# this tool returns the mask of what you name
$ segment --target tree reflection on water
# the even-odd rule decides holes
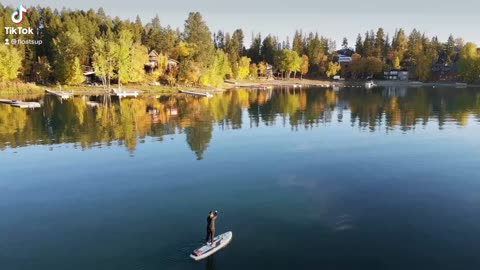
[[[388,132],[397,129],[407,132],[418,126],[433,122],[442,130],[447,122],[452,122],[462,126],[467,126],[471,118],[480,120],[480,91],[473,89],[409,89],[381,88],[370,90],[354,88],[345,88],[338,91],[331,89],[291,89],[286,88],[271,90],[229,90],[210,99],[180,96],[164,96],[159,98],[146,96],[134,99],[120,99],[101,96],[79,97],[63,101],[51,96],[41,97],[42,108],[34,110],[24,110],[0,104],[0,149],[13,148],[31,145],[45,145],[71,143],[82,149],[115,144],[123,145],[133,154],[139,142],[143,142],[148,136],[162,140],[165,135],[174,134],[185,134],[187,143],[198,159],[202,159],[209,145],[215,128],[219,130],[249,128],[260,128],[262,124],[267,126],[280,125],[295,130],[317,128],[333,121],[343,122],[345,114],[350,114],[350,124],[363,130],[370,131],[384,130]],[[247,118],[250,123],[243,123]]]

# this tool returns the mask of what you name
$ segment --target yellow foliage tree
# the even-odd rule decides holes
[[[267,63],[263,61],[259,63],[258,68],[258,69],[260,76],[265,76],[263,77],[267,76]]]
[[[85,79],[83,73],[83,71],[81,67],[79,58],[75,56],[73,64],[71,68],[71,73],[69,77],[68,76],[65,82],[68,85],[78,85],[82,83]]]
[[[185,42],[181,41],[172,51],[172,53],[171,57],[178,59],[182,57],[187,57],[193,54],[195,50],[195,46],[192,44]]]
[[[250,72],[250,65],[251,59],[245,56],[241,58],[239,63],[238,66],[237,79],[243,79],[247,78]]]
[[[0,81],[3,82],[13,81],[18,77],[19,71],[22,66],[22,62],[23,58],[16,48],[11,46],[7,46],[2,44],[0,46]]]
[[[341,69],[341,67],[339,63],[329,62],[328,65],[328,69],[326,73],[327,77],[332,77],[338,74],[338,73]]]
[[[301,79],[303,79],[303,76],[307,74],[309,70],[309,59],[307,55],[302,55],[301,73]]]

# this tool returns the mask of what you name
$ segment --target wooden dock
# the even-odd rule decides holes
[[[224,82],[227,84],[238,85],[238,82],[230,80],[225,80]]]
[[[126,97],[137,97],[140,93],[141,92],[137,90],[117,89],[115,88],[111,90],[111,94],[115,96],[117,96],[121,98]]]
[[[45,89],[46,94],[53,95],[59,97],[63,99],[68,99],[74,96],[73,91],[71,93],[62,91],[55,91],[47,89]]]
[[[41,106],[41,104],[37,102],[28,102],[12,100],[0,99],[0,103],[3,104],[7,104],[13,107],[22,108],[27,108],[31,109],[36,108],[40,108]]]
[[[187,95],[202,97],[212,98],[213,96],[213,95],[207,92],[198,92],[182,90],[179,90],[179,92]]]
[[[236,88],[242,88],[254,90],[266,90],[273,89],[273,86],[269,85],[239,85],[241,86],[236,86]]]

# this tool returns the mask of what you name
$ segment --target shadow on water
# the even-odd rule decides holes
[[[209,270],[214,270],[216,269],[215,264],[215,256],[214,254],[210,256],[206,259],[206,265],[205,263],[206,268],[204,269]]]

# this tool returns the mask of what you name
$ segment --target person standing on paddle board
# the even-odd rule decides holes
[[[210,244],[209,243],[213,244],[213,240],[215,236],[215,222],[218,215],[218,212],[216,211],[211,211],[208,216],[207,219],[207,229],[206,244]]]

